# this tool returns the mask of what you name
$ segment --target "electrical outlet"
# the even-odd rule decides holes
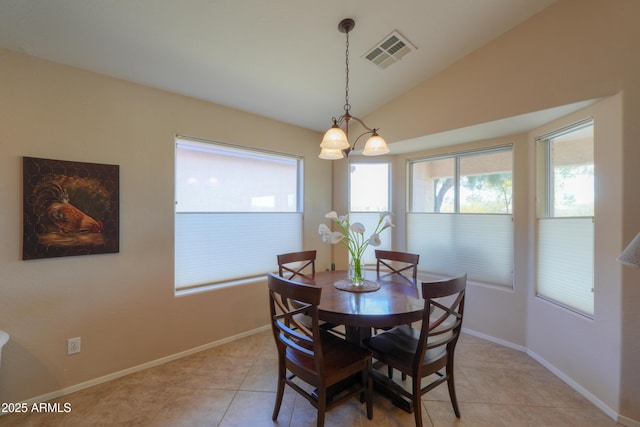
[[[75,337],[77,338],[72,338],[68,339],[68,355],[70,355],[78,353],[81,351],[81,338],[79,337]]]

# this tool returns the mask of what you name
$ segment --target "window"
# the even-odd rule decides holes
[[[594,313],[593,282],[594,238],[594,152],[593,121],[590,119],[537,139],[538,212],[537,227],[537,258],[536,262],[537,282],[537,295],[576,312],[592,317]]]
[[[302,250],[302,199],[301,195],[302,159],[293,156],[217,143],[178,138],[176,144],[175,258],[175,286],[177,290],[206,285],[225,283],[260,276],[273,269],[276,262],[275,253]]]
[[[409,211],[407,221],[407,239],[409,251],[421,254],[421,269],[443,275],[450,275],[466,272],[470,280],[505,287],[512,287],[513,281],[512,173],[512,146],[508,146],[441,157],[413,160],[409,162]]]
[[[476,152],[453,156],[410,162],[411,186],[411,212],[446,213],[501,213],[510,214],[512,209],[512,155],[511,150],[498,149],[485,152]]]
[[[412,197],[410,212],[451,213],[455,212],[454,180],[456,173],[456,159],[452,157],[440,159],[432,159],[410,163],[411,184],[410,189]]]
[[[390,211],[390,164],[386,162],[365,163],[351,162],[350,167],[349,190],[349,216],[351,223],[360,222],[366,227],[365,237],[369,237],[375,229],[380,217],[380,212]],[[381,249],[390,250],[392,245],[391,238],[391,229],[386,229],[380,236],[382,243],[379,247],[369,246],[364,255],[364,263],[369,264],[375,264],[375,249]]]
[[[459,157],[460,177],[460,184],[459,188],[460,196],[460,213],[489,213],[510,214],[512,210],[512,154],[510,150],[496,152],[472,154]]]

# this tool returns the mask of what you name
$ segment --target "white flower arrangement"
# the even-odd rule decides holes
[[[326,224],[322,223],[319,225],[318,232],[322,237],[323,242],[333,244],[341,243],[346,246],[349,252],[351,259],[354,264],[354,277],[362,279],[361,263],[361,259],[366,249],[369,245],[378,247],[381,244],[380,233],[386,229],[395,225],[390,221],[392,213],[388,211],[380,213],[379,219],[376,228],[369,238],[364,238],[365,230],[364,224],[357,222],[351,224],[347,215],[339,216],[334,210],[325,215],[325,218],[335,221],[338,225],[341,231],[332,231]]]

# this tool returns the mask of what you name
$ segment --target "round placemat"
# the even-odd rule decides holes
[[[380,288],[380,284],[372,281],[367,280],[366,279],[362,285],[355,285],[349,280],[341,280],[334,283],[334,287],[340,290],[351,292],[371,292],[376,291]]]

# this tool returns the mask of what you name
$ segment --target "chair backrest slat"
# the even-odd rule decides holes
[[[294,282],[269,272],[268,281],[272,330],[279,352],[286,352],[287,348],[314,360],[317,370],[322,372],[324,362],[319,338],[320,334],[318,314],[318,306],[321,296],[322,288]],[[302,314],[312,321],[310,327],[299,320]]]
[[[315,268],[316,250],[310,250],[308,251],[294,252],[277,255],[277,261],[279,268],[279,274],[280,276],[290,280],[299,275],[302,276],[315,275]]]
[[[406,275],[406,271],[411,270],[410,278],[417,279],[417,268],[419,260],[419,254],[415,254],[403,252],[380,250],[375,250],[375,254],[377,262],[376,267],[377,274],[379,275],[381,270],[381,266],[384,266],[390,273],[395,274]]]
[[[414,361],[414,366],[420,366],[427,350],[431,350],[438,347],[447,346],[447,351],[452,351],[457,341],[460,334],[464,312],[464,307],[467,275],[464,274],[447,280],[431,282],[422,282],[422,294],[425,301],[425,305],[419,342]]]

